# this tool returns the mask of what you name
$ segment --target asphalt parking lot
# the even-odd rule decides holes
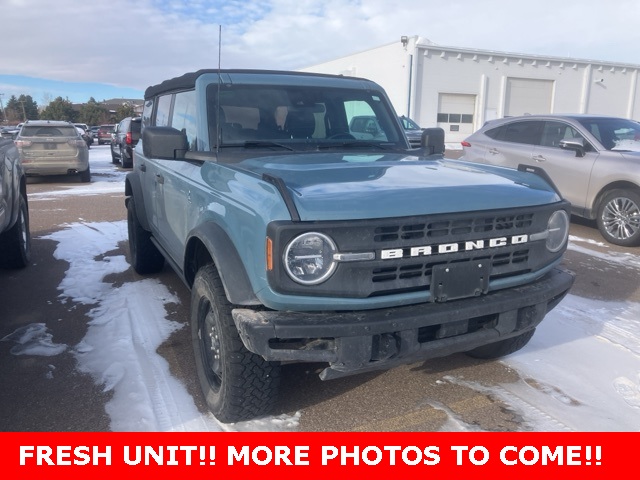
[[[105,381],[79,369],[75,353],[90,327],[88,320],[95,306],[73,301],[61,295],[61,286],[69,267],[69,263],[56,257],[56,242],[48,237],[72,225],[119,224],[125,220],[124,196],[117,183],[122,181],[126,171],[105,161],[93,166],[92,186],[111,181],[117,187],[98,194],[81,193],[57,196],[53,193],[81,187],[75,179],[64,178],[30,182],[28,186],[33,244],[33,262],[27,269],[15,271],[0,270],[0,380],[4,387],[0,393],[0,431],[113,431],[114,412],[109,409],[115,393],[105,387]],[[532,421],[530,411],[534,409],[538,418],[553,417],[559,430],[579,430],[580,421],[568,421],[553,408],[545,411],[545,402],[524,408],[521,401],[495,394],[510,385],[544,385],[539,390],[552,396],[566,389],[561,383],[552,385],[526,375],[507,361],[478,361],[463,354],[322,383],[316,375],[320,365],[285,365],[281,398],[274,413],[276,421],[239,427],[246,429],[274,429],[308,431],[435,431],[466,430],[507,431],[534,430],[546,424]],[[637,268],[619,268],[607,258],[614,257],[636,262],[640,256],[638,249],[605,245],[593,225],[587,222],[573,222],[571,230],[574,245],[566,254],[564,267],[576,272],[577,279],[571,294],[578,298],[610,302],[640,303],[640,288]],[[179,381],[201,415],[207,415],[195,377],[188,328],[181,328],[172,333],[156,350],[168,363],[171,376]],[[54,355],[18,355],[11,334],[33,324],[44,324],[52,335],[50,343],[70,346],[65,352]],[[178,299],[167,306],[170,321],[186,323],[190,293],[168,267],[155,278]],[[130,269],[107,275],[104,280],[115,289],[140,281],[141,277]],[[116,249],[100,255],[112,258],[129,255],[126,241],[119,241]],[[107,146],[91,148],[93,158],[106,158]]]

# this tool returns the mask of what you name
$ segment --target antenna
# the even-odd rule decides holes
[[[216,105],[217,103],[216,112],[216,156],[219,152],[219,149],[221,137],[220,116],[220,101],[221,79],[221,44],[222,26],[220,23],[219,28],[218,58],[218,79],[217,94]]]

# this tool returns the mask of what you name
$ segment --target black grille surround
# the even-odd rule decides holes
[[[523,236],[545,232],[551,213],[563,209],[569,214],[569,205],[566,201],[548,205],[514,209],[351,221],[299,222],[276,221],[268,224],[267,235],[273,240],[274,269],[268,273],[269,283],[274,290],[283,294],[361,298],[419,291],[430,290],[433,268],[438,265],[447,265],[465,262],[490,263],[490,281],[535,272],[551,264],[562,256],[564,249],[554,253],[547,251],[544,239],[522,242]],[[283,266],[283,253],[290,241],[300,234],[313,231],[326,234],[333,239],[340,253],[375,252],[375,259],[365,261],[339,262],[333,275],[322,284],[307,286],[296,283],[287,274]],[[465,251],[465,242],[489,241],[506,238],[507,245]],[[411,256],[411,248],[431,246],[431,255]],[[382,250],[394,250],[396,255],[401,248],[402,258],[382,259]],[[451,250],[455,244],[458,251],[449,253],[438,253],[438,249]],[[511,238],[518,238],[514,245],[510,243]]]

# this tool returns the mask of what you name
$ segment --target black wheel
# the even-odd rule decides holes
[[[120,159],[118,159],[114,153],[114,151],[112,147],[111,149],[110,148],[111,152],[112,163],[115,164],[119,163]]]
[[[613,190],[604,196],[598,208],[597,225],[602,236],[611,243],[623,246],[635,246],[640,245],[640,194],[630,190]]]
[[[140,274],[148,274],[160,272],[164,265],[164,258],[160,252],[151,240],[151,233],[144,229],[141,225],[136,214],[134,198],[133,196],[128,199],[127,206],[128,233],[131,264],[136,272]]]
[[[91,179],[91,175],[90,168],[89,166],[85,171],[81,172],[80,173],[80,181],[84,183],[89,183]]]
[[[191,301],[191,328],[196,367],[199,380],[207,405],[219,421],[229,423],[251,419],[268,413],[275,402],[280,380],[280,364],[266,361],[261,357],[248,351],[241,340],[231,315],[232,306],[227,300],[222,283],[214,265],[208,265],[199,269],[192,288]]]
[[[473,358],[486,359],[493,359],[505,356],[515,352],[521,349],[528,343],[535,333],[535,329],[533,329],[514,337],[510,338],[476,348],[465,353]]]
[[[30,238],[28,204],[27,200],[23,194],[20,194],[18,218],[14,226],[0,235],[0,266],[7,268],[24,268],[29,264],[30,256],[30,248],[31,242]]]

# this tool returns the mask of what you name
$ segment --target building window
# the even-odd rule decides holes
[[[460,123],[469,124],[473,123],[473,114],[446,113],[437,113],[437,123]]]

